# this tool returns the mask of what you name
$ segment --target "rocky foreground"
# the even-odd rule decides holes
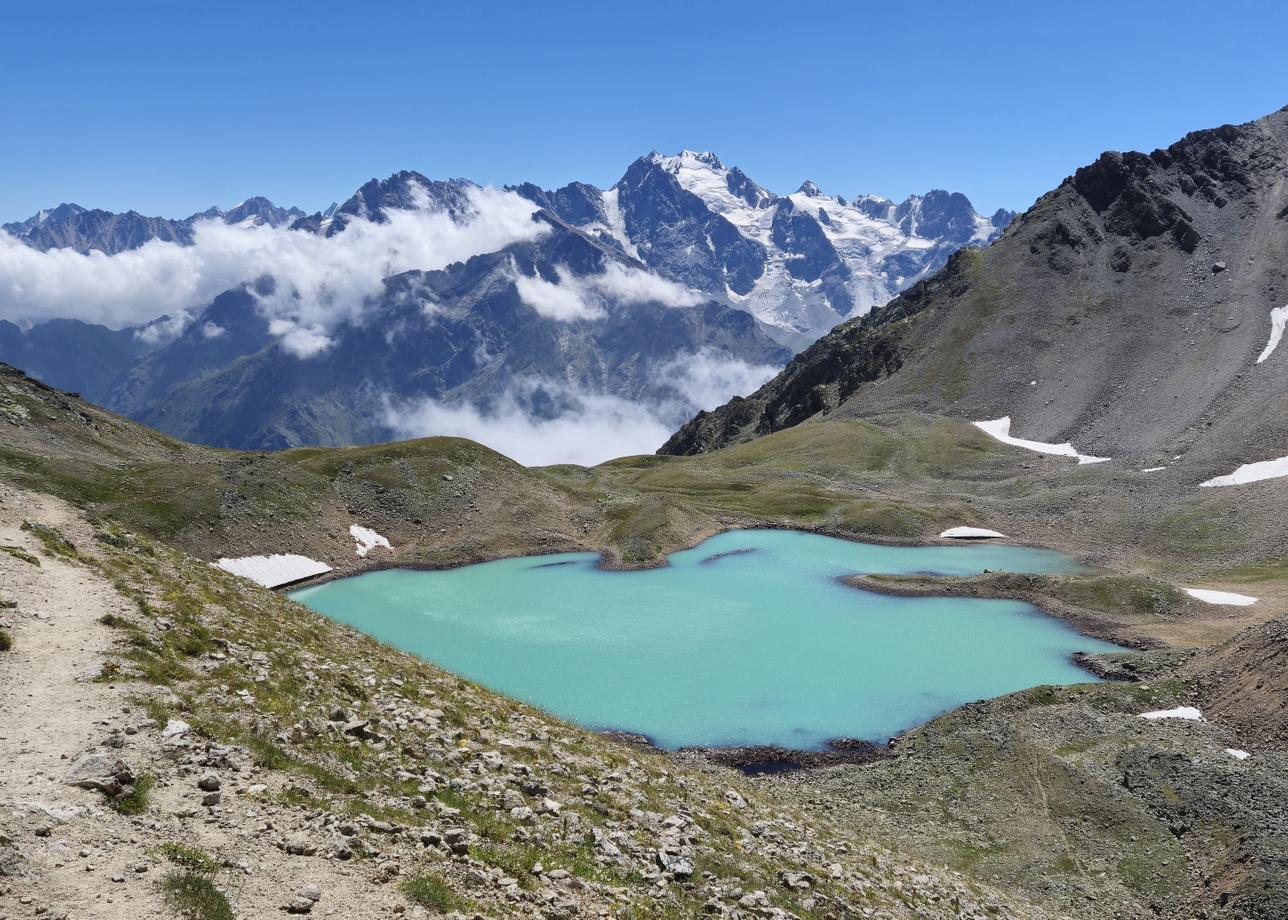
[[[350,918],[397,916],[516,917],[1045,917],[1038,907],[879,847],[860,833],[766,798],[734,771],[686,764],[582,731],[431,667],[160,545],[83,516],[55,499],[5,488],[0,494],[0,621],[12,647],[0,652],[0,918],[255,918],[295,913]]]

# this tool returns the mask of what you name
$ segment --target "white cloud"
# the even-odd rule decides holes
[[[680,425],[700,409],[713,409],[734,395],[750,393],[779,369],[723,357],[708,348],[695,353],[676,357],[653,368],[650,378],[652,397],[633,401],[610,395],[585,393],[560,382],[527,380],[515,382],[503,396],[490,407],[443,403],[429,398],[402,401],[386,396],[384,421],[399,437],[456,436],[478,441],[528,466],[562,463],[593,465],[615,457],[655,452]],[[537,418],[528,409],[536,390],[543,390],[563,410],[554,418]]]
[[[179,310],[173,315],[166,315],[156,318],[135,333],[135,337],[152,345],[170,341],[180,335],[191,321],[191,314],[184,310]]]
[[[722,357],[712,349],[704,348],[696,353],[678,356],[656,367],[652,375],[656,384],[674,389],[695,413],[698,409],[709,410],[723,404],[736,395],[749,395],[779,372],[779,366],[764,364],[751,364],[740,359]]]
[[[226,334],[225,328],[215,323],[207,321],[202,327],[202,334],[204,338],[209,339],[220,338]]]
[[[305,325],[294,319],[272,319],[269,324],[269,333],[278,338],[282,347],[289,353],[301,358],[308,358],[320,353],[331,346],[332,341],[323,327],[316,323]]]
[[[611,396],[586,395],[575,398],[575,408],[551,420],[533,417],[510,392],[492,408],[483,409],[467,405],[446,405],[429,398],[402,404],[388,402],[384,419],[401,437],[454,436],[473,439],[523,464],[533,466],[569,463],[590,466],[618,456],[654,452],[670,435],[672,428],[646,406]]]
[[[164,314],[184,318],[223,291],[268,275],[277,281],[272,293],[260,296],[261,309],[300,355],[316,347],[342,321],[360,317],[368,298],[379,293],[384,277],[411,269],[431,270],[549,232],[549,226],[531,219],[536,206],[516,194],[493,189],[471,189],[471,214],[458,222],[444,211],[391,211],[382,225],[361,219],[350,220],[344,231],[331,238],[281,227],[226,225],[219,221],[202,221],[195,226],[192,247],[155,240],[137,249],[109,256],[97,251],[84,255],[68,248],[41,252],[0,231],[0,317],[24,323],[57,317],[82,319],[116,328],[148,322]]]
[[[657,302],[670,307],[692,307],[706,299],[703,295],[678,283],[661,277],[650,272],[616,263],[610,263],[602,275],[587,279],[593,289],[602,295],[624,303]]]
[[[588,303],[584,297],[585,287],[578,279],[574,279],[567,267],[559,266],[555,268],[559,282],[550,282],[537,275],[531,277],[519,274],[515,278],[516,289],[521,299],[543,317],[565,322],[583,319],[598,319],[606,314],[598,302]]]
[[[555,266],[557,281],[552,283],[537,275],[530,277],[515,271],[515,285],[521,299],[544,317],[567,322],[584,319],[601,319],[612,304],[655,302],[671,307],[690,307],[703,301],[703,295],[684,286],[644,270],[611,262],[601,274],[577,278],[566,266]]]

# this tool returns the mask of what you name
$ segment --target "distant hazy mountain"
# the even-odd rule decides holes
[[[681,370],[695,360],[738,369],[783,365],[794,351],[847,316],[860,315],[939,266],[956,248],[989,243],[1012,217],[1008,211],[984,219],[961,194],[935,191],[897,203],[869,196],[850,200],[825,195],[808,181],[792,196],[775,196],[715,156],[688,152],[641,157],[607,192],[579,182],[551,192],[527,183],[510,189],[536,206],[541,236],[437,270],[394,273],[356,319],[338,323],[315,353],[288,349],[260,304],[276,285],[271,273],[253,278],[178,318],[120,332],[74,321],[0,327],[0,359],[176,435],[221,446],[260,447],[383,440],[395,435],[390,409],[419,398],[483,408],[517,400],[534,417],[557,417],[577,394],[648,403],[677,424],[694,405]],[[344,202],[312,215],[256,197],[226,211],[214,208],[177,221],[63,205],[2,229],[33,248],[121,253],[157,239],[192,246],[196,222],[214,219],[235,227],[264,225],[341,239],[354,220],[383,225],[396,212],[440,213],[459,223],[471,218],[478,187],[466,179],[435,181],[406,170],[365,184]]]
[[[44,250],[67,248],[84,253],[95,249],[109,255],[137,248],[154,239],[190,245],[193,237],[192,224],[201,219],[219,219],[231,225],[264,224],[278,226],[304,217],[304,212],[296,208],[280,208],[264,197],[253,197],[226,211],[213,207],[190,217],[178,220],[159,217],[146,217],[134,211],[117,213],[65,203],[51,209],[43,210],[23,221],[2,225],[1,229],[36,249]]]

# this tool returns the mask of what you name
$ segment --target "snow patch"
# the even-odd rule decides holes
[[[349,526],[349,532],[356,542],[355,553],[360,557],[365,557],[369,551],[378,546],[393,549],[388,539],[372,529],[354,524]]]
[[[328,572],[332,570],[329,565],[302,555],[290,554],[275,554],[246,557],[221,558],[214,564],[225,571],[248,579],[268,588],[276,587]]]
[[[1186,594],[1205,603],[1217,605],[1249,606],[1256,603],[1258,598],[1237,593],[1193,588],[1184,589]]]
[[[1200,483],[1200,487],[1214,487],[1240,485],[1270,479],[1288,476],[1288,457],[1281,457],[1275,459],[1240,465],[1233,473],[1223,476],[1219,476]]]
[[[1244,760],[1251,756],[1249,752],[1243,750],[1231,748],[1226,748],[1224,753],[1237,760]]]
[[[1149,720],[1172,719],[1179,719],[1197,721],[1202,721],[1203,717],[1200,710],[1194,707],[1182,706],[1167,710],[1161,710],[1142,713],[1139,717]]]
[[[1166,469],[1166,466],[1157,466],[1141,469],[1140,472],[1145,473],[1160,471]]]
[[[1260,364],[1269,358],[1276,349],[1280,342],[1284,333],[1285,327],[1288,322],[1288,305],[1271,310],[1271,333],[1267,344],[1255,363]]]
[[[1036,452],[1076,458],[1079,464],[1092,464],[1110,461],[1109,457],[1097,457],[1078,453],[1071,443],[1055,444],[1015,438],[1010,435],[1011,418],[1007,416],[993,420],[972,422],[975,426],[998,441]]]
[[[940,539],[978,539],[1005,538],[1006,534],[990,529],[966,526],[957,526],[944,531],[940,534]]]
[[[602,194],[602,199],[609,232],[613,238],[617,240],[631,257],[641,260],[637,247],[631,240],[626,230],[624,219],[619,206],[619,191],[616,187]]]

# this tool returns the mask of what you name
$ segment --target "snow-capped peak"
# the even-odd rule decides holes
[[[824,196],[818,185],[811,180],[805,180],[798,189],[798,193],[811,198],[820,197]]]
[[[727,171],[724,165],[714,152],[683,149],[676,155],[665,155],[656,150],[650,153],[649,160],[674,174],[685,168],[690,169],[701,168],[723,173]]]

